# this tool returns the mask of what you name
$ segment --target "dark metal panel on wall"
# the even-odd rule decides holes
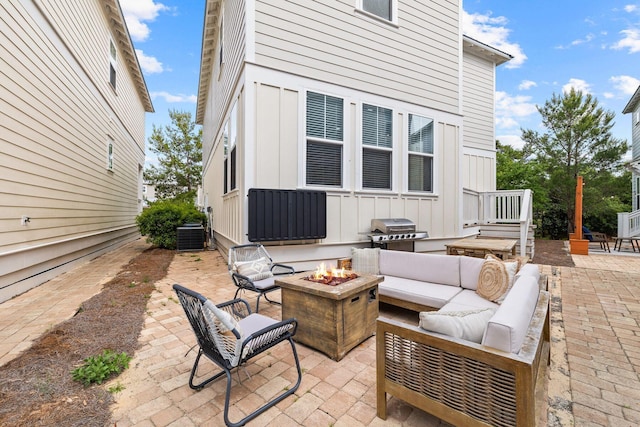
[[[267,241],[296,240],[305,240],[326,238],[326,191],[306,190],[256,189],[251,188],[248,194],[248,240],[252,242]]]

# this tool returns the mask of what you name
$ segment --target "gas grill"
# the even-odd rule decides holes
[[[371,241],[371,246],[384,249],[406,251],[415,251],[415,240],[428,238],[428,232],[424,231],[416,231],[415,223],[408,219],[404,218],[388,218],[384,219],[371,219],[371,233],[367,235]]]

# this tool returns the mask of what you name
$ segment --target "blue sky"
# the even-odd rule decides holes
[[[463,30],[466,35],[513,55],[514,59],[498,67],[496,79],[496,137],[502,142],[521,148],[521,128],[543,131],[536,106],[572,87],[595,96],[602,107],[616,113],[614,136],[631,142],[631,116],[622,114],[622,110],[640,84],[640,2],[609,0],[605,1],[565,0],[540,0],[533,2],[497,0],[464,0]],[[120,0],[121,5],[156,112],[146,116],[146,134],[148,139],[153,125],[162,126],[169,124],[168,109],[189,111],[195,116],[204,7],[204,0]]]

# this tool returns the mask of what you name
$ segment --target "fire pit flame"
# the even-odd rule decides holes
[[[344,269],[332,268],[328,271],[324,263],[321,263],[313,274],[305,278],[305,280],[321,283],[334,286],[359,277],[356,274],[351,272]]]

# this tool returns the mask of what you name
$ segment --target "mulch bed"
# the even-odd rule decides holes
[[[560,240],[554,240],[536,239],[535,244],[535,250],[534,257],[532,261],[534,263],[544,265],[558,266],[575,267],[571,256],[568,249],[564,246],[566,241]]]
[[[138,346],[138,338],[144,323],[147,302],[154,288],[154,283],[164,277],[176,251],[151,248],[136,257],[106,285],[99,294],[84,302],[74,317],[54,327],[35,342],[32,347],[15,359],[0,367],[0,426],[104,426],[111,420],[110,405],[114,400],[105,387],[95,385],[87,387],[72,379],[71,371],[82,365],[87,357],[99,355],[107,348],[117,353],[125,352],[132,357]]]

